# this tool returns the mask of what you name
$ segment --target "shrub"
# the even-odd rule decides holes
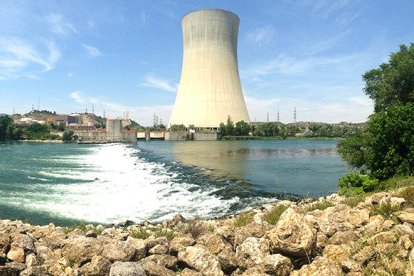
[[[401,192],[400,190],[399,196],[405,199],[406,200],[406,204],[411,207],[414,207],[414,186],[413,186],[405,188]]]
[[[151,235],[143,228],[139,227],[135,229],[130,231],[130,236],[137,239],[146,239]]]
[[[318,202],[307,209],[307,211],[322,210],[324,210],[335,205],[330,202],[324,201],[320,201]]]
[[[375,205],[371,207],[370,216],[377,215],[381,215],[385,218],[387,219],[396,220],[396,218],[394,215],[395,212],[400,211],[400,207],[397,205],[393,205],[390,203],[382,203],[378,205]]]
[[[166,237],[168,241],[170,241],[174,238],[175,234],[176,233],[172,230],[158,228],[158,229],[155,230],[155,236],[158,237]]]
[[[373,191],[378,184],[378,180],[377,179],[373,179],[366,175],[362,175],[357,173],[349,173],[339,179],[338,184],[340,188],[338,192],[341,195],[349,195],[351,196],[361,194],[365,192],[368,192]]]
[[[181,231],[182,232],[186,234],[191,234],[191,236],[195,239],[196,239],[200,236],[207,231],[207,230],[203,223],[202,222],[192,221],[191,221],[186,224],[180,229]]]
[[[356,207],[359,203],[363,201],[366,198],[361,194],[359,195],[358,195],[346,198],[342,203],[346,205],[347,205],[352,208]]]
[[[264,215],[264,220],[269,223],[269,224],[274,225],[278,222],[281,215],[281,214],[289,207],[285,205],[277,205],[273,207],[272,208],[269,212]]]
[[[71,141],[73,138],[74,132],[72,131],[66,131],[63,133],[62,140],[65,141]]]
[[[237,227],[242,227],[252,222],[253,221],[253,217],[252,214],[246,212],[239,215],[235,218],[234,225]]]

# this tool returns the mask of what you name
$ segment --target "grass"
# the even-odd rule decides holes
[[[385,191],[396,189],[409,186],[414,186],[414,177],[412,176],[403,176],[398,177],[394,177],[384,181],[381,181],[374,191],[374,192]]]
[[[246,213],[248,212],[244,213],[243,213],[237,216],[234,221],[234,225],[237,227],[242,227],[252,222],[253,220],[253,215],[250,213]]]
[[[69,234],[71,232],[75,230],[79,230],[85,233],[89,231],[92,231],[98,235],[102,234],[102,230],[92,225],[92,226],[87,224],[83,222],[67,227],[63,227],[63,230],[65,234]]]
[[[398,206],[393,205],[390,203],[381,203],[383,204],[375,205],[371,207],[370,216],[379,215],[380,215],[387,219],[396,220],[396,218],[394,215],[394,213],[400,211],[400,207]]]
[[[406,200],[406,203],[405,203],[407,206],[414,207],[414,186],[411,186],[404,189],[405,190],[400,191],[398,195]]]
[[[364,201],[365,200],[365,196],[363,194],[359,194],[361,195],[358,195],[346,198],[342,203],[352,208],[356,207],[359,203]]]
[[[158,229],[154,230],[156,231],[154,232],[156,237],[166,237],[168,241],[170,241],[174,238],[175,234],[176,233],[172,230],[158,228]]]
[[[191,234],[191,236],[195,239],[196,239],[206,232],[208,230],[202,222],[194,221],[190,221],[181,228],[180,231],[186,234]]]
[[[265,221],[272,225],[274,225],[279,221],[280,217],[284,211],[289,207],[285,205],[277,205],[273,207],[272,208],[268,213],[266,213],[263,217]]]
[[[139,227],[131,231],[130,232],[130,236],[137,239],[146,239],[151,235],[143,228]]]
[[[308,211],[320,210],[324,210],[335,205],[330,202],[324,201],[320,201],[315,204],[311,205],[307,210]]]

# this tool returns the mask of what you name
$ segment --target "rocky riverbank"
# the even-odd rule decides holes
[[[413,275],[414,253],[414,205],[414,187],[391,192],[374,194],[366,197],[346,198],[334,194],[317,200],[308,199],[297,202],[283,201],[228,218],[212,220],[186,220],[178,214],[173,220],[154,225],[148,223],[137,225],[127,222],[114,226],[80,225],[76,227],[36,226],[17,221],[0,220],[0,275],[179,275],[313,275]]]

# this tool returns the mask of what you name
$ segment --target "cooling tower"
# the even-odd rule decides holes
[[[170,121],[170,125],[182,124],[186,126],[193,125],[197,127],[216,128],[230,116],[233,122],[241,121],[250,122],[240,83],[237,56],[237,45],[239,18],[233,13],[222,10],[211,9],[195,11],[184,16],[182,20],[183,42],[183,59],[180,83]]]

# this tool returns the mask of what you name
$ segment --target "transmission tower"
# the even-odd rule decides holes
[[[269,121],[269,112],[267,112],[267,118],[266,119],[268,123]]]
[[[294,109],[293,122],[296,123],[297,121],[297,116],[296,107],[294,107]]]
[[[277,122],[280,122],[280,115],[279,110],[278,108],[277,115]]]

